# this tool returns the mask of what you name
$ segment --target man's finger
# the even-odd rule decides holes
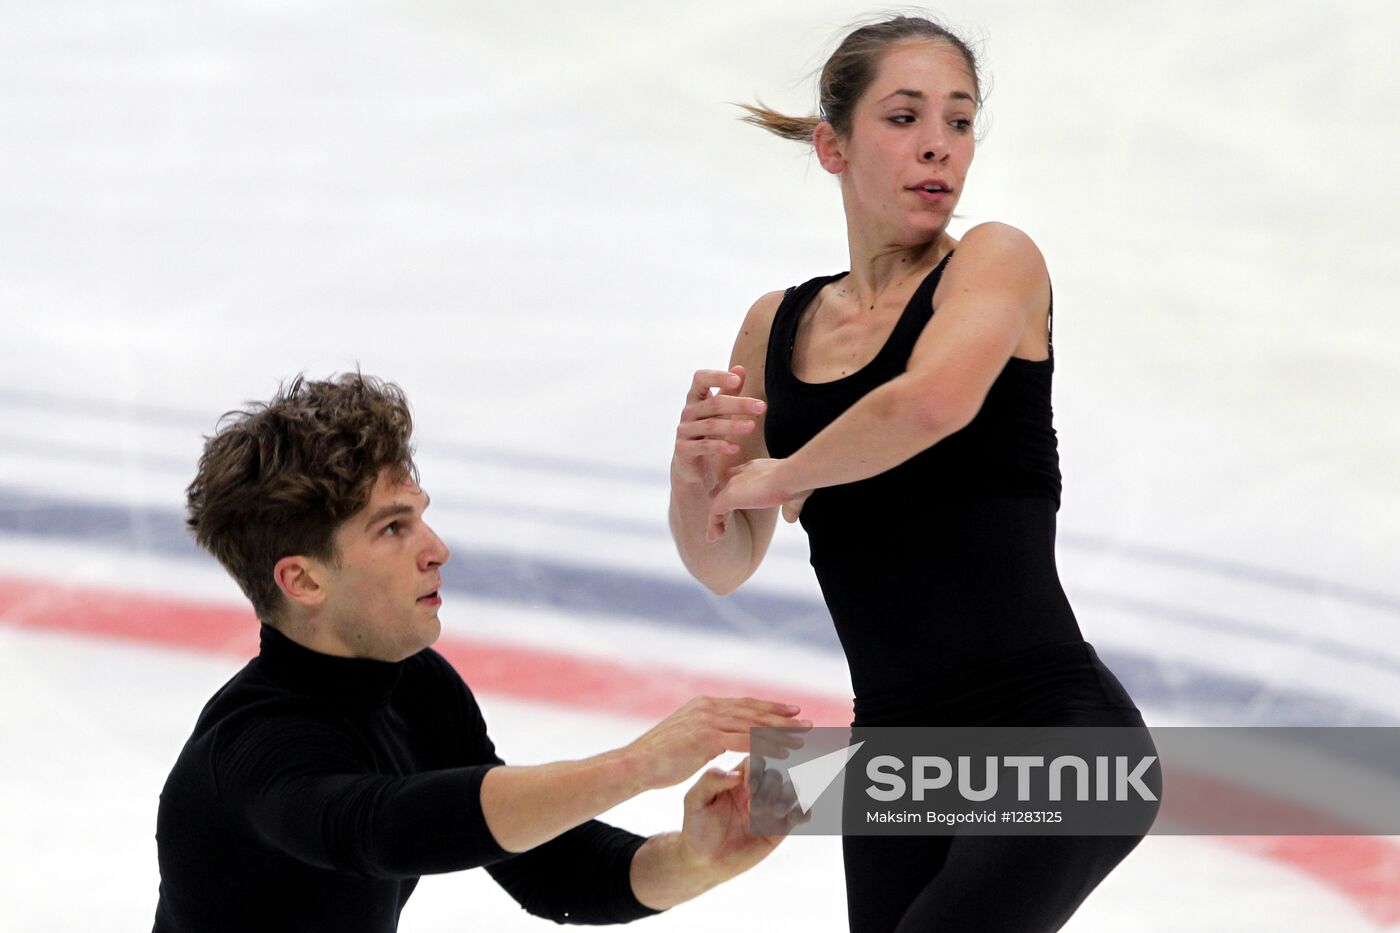
[[[685,803],[688,808],[698,809],[708,805],[724,792],[740,784],[744,778],[738,770],[726,771],[715,767],[707,770],[685,795]]]
[[[748,732],[726,732],[721,734],[721,741],[724,748],[728,751],[750,753],[750,737]]]
[[[773,714],[782,716],[791,717],[801,712],[800,705],[746,696],[747,697],[725,697],[717,698],[721,709],[736,715],[745,714]]]
[[[798,720],[788,716],[779,714],[746,714],[721,715],[713,722],[717,727],[726,731],[748,731],[758,729],[784,730],[788,729],[801,730],[812,724],[806,720]],[[788,740],[776,738],[772,740],[775,744],[787,744]],[[801,747],[791,745],[787,747]]]

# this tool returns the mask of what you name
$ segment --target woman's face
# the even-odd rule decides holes
[[[959,200],[975,148],[973,122],[976,115],[975,86],[961,55],[944,42],[919,41],[897,44],[884,54],[874,80],[855,106],[849,137],[833,139],[848,215],[864,226],[877,225],[882,234],[902,244],[924,242],[945,228]]]

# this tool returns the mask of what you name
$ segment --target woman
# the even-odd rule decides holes
[[[671,528],[689,571],[718,594],[730,593],[754,572],[769,545],[779,508],[808,531],[813,565],[851,667],[857,725],[1143,725],[1129,696],[1084,640],[1057,576],[1053,541],[1061,486],[1051,408],[1050,283],[1042,255],[1024,232],[995,222],[974,226],[958,241],[946,231],[973,159],[980,86],[975,56],[957,36],[922,18],[899,17],[851,32],[822,70],[819,117],[793,118],[756,106],[745,119],[785,137],[810,142],[823,168],[838,176],[847,222],[851,270],[763,296],[751,307],[736,341],[729,371],[697,371],[681,419],[672,467]],[[844,849],[852,931],[1056,930],[1140,837],[846,837]]]

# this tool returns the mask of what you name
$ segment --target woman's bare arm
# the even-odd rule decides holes
[[[776,522],[776,508],[739,509],[721,536],[707,537],[714,487],[736,466],[768,456],[763,434],[763,413],[766,409],[765,364],[769,331],[783,292],[764,294],[749,310],[734,344],[729,371],[703,370],[696,372],[680,419],[671,470],[670,528],[682,561],[693,576],[713,591],[725,596],[747,580],[761,563],[771,540]]]
[[[788,459],[753,459],[732,469],[713,497],[709,536],[722,538],[730,533],[731,513],[798,503],[814,489],[858,481],[883,473],[966,426],[974,418],[1019,341],[1031,314],[1048,303],[1048,276],[1042,254],[1023,232],[1002,224],[982,224],[966,233],[940,284],[940,306],[915,345],[906,372],[867,394]],[[794,520],[797,509],[790,506],[784,513]]]

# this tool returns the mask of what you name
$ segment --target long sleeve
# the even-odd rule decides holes
[[[559,923],[582,924],[624,923],[659,913],[637,901],[629,879],[632,860],[645,838],[593,819],[534,849],[488,865],[486,870],[527,912]]]
[[[529,913],[561,923],[580,924],[623,923],[658,913],[636,901],[629,876],[633,856],[646,838],[592,819],[533,849],[487,865],[486,870]],[[455,693],[456,732],[468,740],[459,752],[467,760],[501,761],[474,696],[458,675],[444,661],[435,668]]]
[[[251,722],[216,747],[219,796],[258,841],[313,866],[371,878],[404,878],[476,867],[507,856],[488,830],[480,805],[480,784],[491,763],[396,776],[379,773],[369,751],[348,731],[304,717],[278,717]]]
[[[448,662],[430,649],[397,664],[317,655],[265,626],[262,653],[209,700],[162,790],[156,834],[162,881],[154,928],[160,933],[291,933],[330,928],[340,933],[389,933],[397,928],[400,914],[422,875],[512,862],[499,878],[511,893],[538,914],[586,922],[620,921],[651,913],[635,901],[630,889],[630,860],[642,839],[599,824],[578,827],[529,853],[514,857],[496,844],[481,810],[480,786],[486,773],[501,763],[473,694]]]

